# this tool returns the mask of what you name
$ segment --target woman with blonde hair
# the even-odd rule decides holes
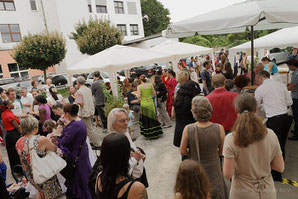
[[[253,198],[276,199],[276,191],[271,173],[271,169],[281,172],[284,170],[284,162],[278,139],[274,132],[271,130],[266,128],[260,119],[255,115],[257,104],[255,98],[249,94],[240,94],[235,101],[235,106],[238,113],[238,118],[232,130],[233,132],[227,135],[224,144],[223,155],[224,153],[224,164],[223,168],[224,176],[229,179],[232,179],[230,194],[230,199],[249,199]]]
[[[40,157],[44,157],[46,155],[47,151],[51,151],[56,152],[57,148],[49,139],[43,136],[35,135],[38,133],[38,129],[39,123],[37,119],[31,116],[21,120],[20,124],[22,131],[21,133],[23,137],[22,137],[17,141],[16,146],[17,151],[20,156],[21,162],[27,174],[28,179],[31,184],[40,192],[37,198],[53,199],[58,197],[62,194],[62,190],[56,175],[51,178],[42,184],[36,184],[33,179],[32,166],[33,166],[31,160],[29,146],[29,141],[33,139],[33,145],[37,153]]]
[[[200,165],[199,163],[193,160],[186,160],[181,163],[177,174],[176,181],[174,189],[174,199],[210,199],[211,187],[209,180],[204,170]]]

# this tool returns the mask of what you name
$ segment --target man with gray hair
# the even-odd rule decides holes
[[[146,157],[143,151],[142,152],[137,148],[135,144],[132,140],[130,135],[128,131],[128,127],[129,117],[125,109],[121,108],[115,108],[113,109],[112,109],[108,116],[108,121],[107,123],[108,127],[108,131],[111,133],[123,133],[128,138],[132,150],[131,155],[129,162],[130,166],[129,175],[133,178],[138,180],[143,183],[145,187],[148,187],[148,184],[146,174],[144,167],[144,162],[146,158]]]
[[[87,133],[91,143],[96,146],[100,146],[100,141],[95,134],[93,123],[94,107],[93,99],[91,90],[85,86],[85,82],[86,82],[85,78],[83,76],[79,76],[78,78],[77,76],[77,84],[79,88],[80,89],[76,92],[76,96],[75,103],[79,105],[80,109],[78,114],[79,116],[85,124],[87,129]]]
[[[22,97],[21,98],[21,102],[23,106],[25,112],[28,114],[30,111],[31,106],[33,105],[33,101],[34,99],[31,93],[28,93],[28,91],[26,87],[22,87],[21,90]]]

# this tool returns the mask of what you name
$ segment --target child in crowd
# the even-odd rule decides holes
[[[130,135],[132,139],[132,141],[135,141],[136,139],[134,133],[133,129],[132,131],[132,127],[134,123],[135,122],[133,122],[135,118],[134,117],[131,111],[130,112],[129,106],[128,104],[124,104],[123,106],[123,110],[124,108],[127,112],[129,117],[128,130]]]
[[[59,120],[58,120],[56,124],[56,122],[52,120],[46,120],[43,125],[45,129],[46,129],[48,134],[47,133],[47,138],[49,138],[53,144],[58,145],[57,137],[59,137],[61,135],[62,131],[65,126],[63,122]],[[56,154],[62,157],[62,152],[58,147]]]

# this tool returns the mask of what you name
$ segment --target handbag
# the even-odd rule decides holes
[[[81,144],[77,155],[75,158],[75,160],[71,160],[71,159],[66,157],[66,162],[67,164],[65,168],[60,171],[60,173],[64,178],[70,180],[68,179],[72,179],[75,173],[77,165],[76,167],[76,165],[78,158],[79,160],[80,154],[81,152],[85,142],[86,142],[86,136],[88,135],[86,135]]]
[[[41,157],[37,154],[36,147],[38,143],[38,137],[34,136],[32,140],[32,138],[27,142],[29,142],[28,147],[29,145],[30,157],[30,162],[31,160],[33,178],[34,182],[38,184],[41,184],[50,179],[57,174],[66,166],[66,162],[54,152],[50,151],[47,151],[45,156]],[[37,141],[35,145],[35,147],[33,141]]]
[[[197,154],[199,164],[200,162],[200,155],[199,146],[198,133],[196,124],[192,124],[194,125],[195,133],[195,140]]]

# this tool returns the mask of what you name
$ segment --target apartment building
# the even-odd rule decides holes
[[[116,27],[124,33],[124,41],[127,41],[144,37],[140,0],[52,0],[0,0],[0,78],[5,77],[24,77],[29,76],[30,78],[41,74],[41,71],[35,70],[29,70],[25,67],[19,67],[11,56],[11,51],[15,45],[23,39],[21,38],[29,33],[35,34],[46,30],[51,31],[57,31],[63,34],[66,41],[66,45],[67,51],[66,56],[62,63],[48,70],[52,72],[62,73],[66,71],[66,67],[73,65],[87,57],[87,56],[80,53],[74,40],[69,39],[70,34],[74,31],[75,24],[80,20],[88,21],[90,17],[97,18],[104,20],[108,20]]]

